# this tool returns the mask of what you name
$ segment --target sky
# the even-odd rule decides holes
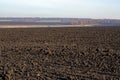
[[[0,17],[64,17],[69,18],[67,17],[74,18],[87,18],[104,19],[120,19],[120,0],[0,0]]]

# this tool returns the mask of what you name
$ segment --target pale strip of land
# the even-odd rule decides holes
[[[1,20],[0,21],[1,22],[6,22],[4,21],[8,22],[9,21],[9,22],[13,20]]]
[[[0,25],[0,28],[30,28],[43,27],[94,27],[91,25]]]

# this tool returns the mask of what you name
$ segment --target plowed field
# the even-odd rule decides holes
[[[69,28],[26,28],[18,29],[20,28],[14,29],[0,29],[0,80],[120,80],[120,28],[118,27],[96,27],[86,28],[73,27]]]

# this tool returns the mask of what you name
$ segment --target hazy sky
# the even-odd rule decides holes
[[[116,18],[120,19],[120,0],[0,0],[0,17],[66,17],[87,18]]]

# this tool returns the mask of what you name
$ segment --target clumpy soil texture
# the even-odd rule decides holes
[[[0,29],[0,80],[120,80],[120,28],[118,27],[108,27],[110,28],[104,27],[94,27],[92,28],[37,28],[15,29]]]

